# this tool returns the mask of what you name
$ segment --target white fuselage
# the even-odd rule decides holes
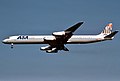
[[[76,24],[63,31],[55,32],[52,33],[52,35],[21,35],[11,36],[3,40],[2,42],[6,44],[11,44],[11,48],[13,48],[13,44],[48,44],[48,46],[42,47],[40,49],[47,52],[48,53],[57,53],[59,49],[60,50],[69,51],[68,47],[67,49],[65,45],[66,44],[83,44],[92,43],[99,42],[107,40],[111,40],[115,37],[113,36],[119,31],[116,31],[112,32],[112,23],[109,23],[100,34],[96,35],[73,35],[73,34],[83,23],[84,22],[80,22]]]
[[[56,39],[55,36],[49,35],[40,35],[42,36],[38,35],[39,36],[35,35],[30,35],[32,36],[28,35],[20,35],[16,36],[11,36],[4,40],[3,39],[3,43],[9,44],[13,44],[11,43],[16,44],[46,44],[48,43],[44,42],[45,39],[50,40],[55,40]],[[105,40],[103,35],[73,35],[67,42],[66,44],[80,44],[91,43],[95,42],[104,41]]]

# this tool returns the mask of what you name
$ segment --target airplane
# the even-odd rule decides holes
[[[24,35],[10,36],[2,41],[5,44],[11,44],[11,48],[13,48],[13,45],[16,44],[48,44],[48,46],[41,47],[40,50],[45,51],[48,53],[56,53],[60,50],[69,51],[68,48],[65,47],[65,44],[85,44],[99,42],[108,40],[112,40],[113,39],[115,34],[118,33],[118,30],[116,30],[112,32],[112,23],[109,23],[109,24],[105,26],[104,30],[99,34],[95,35],[76,35],[72,34],[83,24],[83,22],[79,22],[74,25],[63,31],[55,32],[52,33],[52,35]]]

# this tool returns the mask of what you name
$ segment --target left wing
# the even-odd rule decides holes
[[[56,37],[55,38],[54,40],[44,39],[44,43],[45,42],[49,44],[49,46],[43,47],[41,47],[41,50],[44,50],[49,53],[57,53],[58,51],[59,50],[70,51],[63,45],[66,44],[69,39],[70,39],[73,34],[83,23],[84,22],[80,22],[67,29],[63,31],[57,32],[53,32],[52,35]]]

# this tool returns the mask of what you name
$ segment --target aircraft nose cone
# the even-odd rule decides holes
[[[5,39],[1,42],[3,43],[7,43],[7,39]]]

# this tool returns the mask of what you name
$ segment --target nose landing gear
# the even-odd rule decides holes
[[[11,43],[11,49],[13,49],[13,43]]]

